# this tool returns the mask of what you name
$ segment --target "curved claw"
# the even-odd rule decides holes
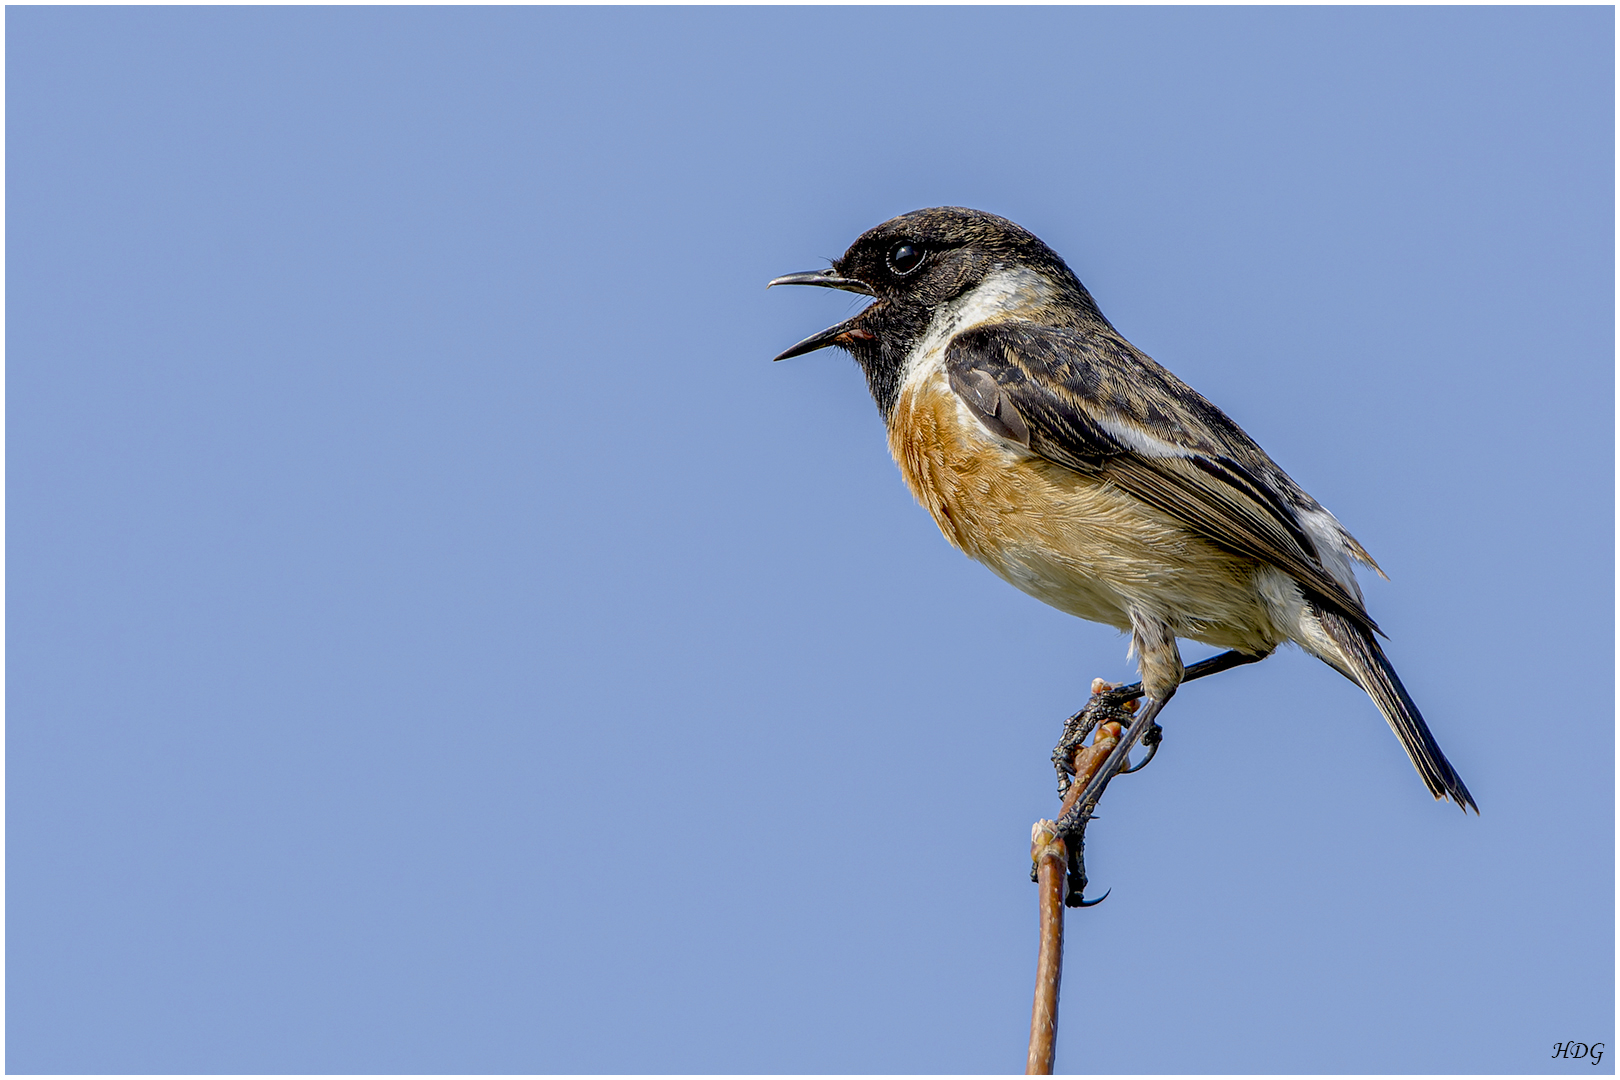
[[[1083,900],[1078,901],[1071,906],[1082,908],[1096,906],[1105,900],[1111,893],[1111,888],[1101,896],[1093,900]]]
[[[1148,752],[1141,762],[1120,771],[1119,775],[1126,775],[1139,771],[1147,766],[1156,754],[1160,744],[1160,741],[1153,741],[1149,746]],[[1144,736],[1144,742],[1150,737],[1150,733]]]

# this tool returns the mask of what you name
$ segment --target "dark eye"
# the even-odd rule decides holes
[[[895,246],[891,251],[888,258],[890,268],[898,275],[905,275],[916,269],[924,261],[925,253],[922,248],[909,243],[902,243]]]

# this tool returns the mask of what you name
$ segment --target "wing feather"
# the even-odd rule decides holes
[[[945,366],[952,388],[993,432],[1015,439],[1054,463],[1106,479],[1223,548],[1282,569],[1308,592],[1372,631],[1377,630],[1358,597],[1324,568],[1315,543],[1294,510],[1321,509],[1241,429],[1216,407],[1122,339],[1097,332],[1062,329],[1015,321],[977,327],[957,335],[946,349]]]

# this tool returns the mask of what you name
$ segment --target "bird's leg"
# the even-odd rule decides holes
[[[1170,629],[1152,620],[1134,621],[1134,647],[1142,659],[1143,679],[1160,692],[1155,695],[1145,690],[1142,682],[1115,687],[1100,679],[1093,679],[1091,697],[1081,710],[1069,718],[1053,759],[1058,771],[1060,796],[1069,793],[1075,752],[1098,724],[1109,719],[1128,729],[1074,801],[1064,800],[1069,807],[1056,824],[1056,832],[1065,839],[1068,852],[1066,907],[1091,906],[1107,896],[1089,902],[1082,897],[1087,883],[1084,865],[1084,832],[1102,792],[1113,775],[1140,770],[1154,757],[1163,734],[1155,718],[1181,683],[1258,661],[1270,653],[1250,654],[1232,650],[1183,668]],[[1127,767],[1129,750],[1139,741],[1148,748],[1148,754],[1138,765]],[[1138,716],[1135,704],[1145,696],[1148,700]]]
[[[1082,829],[1091,816],[1097,800],[1113,776],[1127,765],[1129,752],[1150,731],[1157,732],[1156,717],[1184,679],[1185,673],[1172,627],[1162,619],[1139,608],[1129,610],[1132,626],[1132,651],[1136,653],[1146,692],[1144,706],[1076,800],[1057,822],[1058,833],[1066,839]],[[1094,683],[1094,697],[1115,698],[1118,690],[1096,696]]]
[[[1183,683],[1228,670],[1235,667],[1257,662],[1268,657],[1270,652],[1255,654],[1244,653],[1237,650],[1230,650],[1186,667],[1181,682]],[[1108,697],[1120,701],[1132,700],[1142,697],[1145,692],[1141,682],[1120,686],[1108,691]]]
[[[1083,708],[1066,721],[1063,737],[1053,752],[1052,759],[1057,771],[1060,798],[1068,792],[1072,756],[1098,722],[1112,718],[1128,728],[1133,722],[1129,706],[1145,695],[1142,682],[1112,687],[1101,679],[1093,679],[1091,697]],[[1186,667],[1181,679],[1183,683],[1266,659],[1270,652],[1254,654],[1230,650]],[[1141,743],[1148,748],[1148,754],[1140,763],[1121,770],[1121,774],[1139,771],[1151,761],[1162,741],[1162,728],[1154,724],[1142,734]]]
[[[1251,654],[1230,650],[1186,667],[1182,679],[1182,683],[1228,670],[1234,667],[1256,662],[1267,657],[1270,653]],[[1162,740],[1162,728],[1155,724],[1142,735],[1142,744],[1148,748],[1148,753],[1139,763],[1122,769],[1118,775],[1123,775],[1140,771],[1153,759]],[[1111,697],[1133,700],[1144,695],[1141,682],[1117,688],[1110,692]]]
[[[1086,822],[1090,820],[1097,800],[1113,776],[1119,772],[1130,751],[1148,730],[1156,725],[1152,722],[1168,700],[1168,696],[1162,699],[1148,698],[1137,721],[1124,734],[1068,812],[1062,815],[1056,823],[1058,834],[1067,840],[1072,835],[1083,830]]]

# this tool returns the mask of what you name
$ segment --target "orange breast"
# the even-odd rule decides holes
[[[1257,563],[1218,548],[1171,518],[1097,478],[1070,470],[991,436],[971,417],[938,370],[914,380],[903,391],[889,420],[890,449],[908,486],[952,544],[1025,592],[1078,617],[1128,628],[1128,606],[1144,607],[1168,619],[1180,635],[1235,647],[1257,647],[1272,633],[1254,584]]]
[[[1004,530],[1009,497],[1027,503],[1033,493],[1018,490],[1027,484],[1020,458],[964,424],[955,393],[951,392],[943,377],[933,377],[899,396],[889,429],[890,449],[914,498],[930,512],[944,535],[953,545],[976,559],[984,560],[1005,546]]]

